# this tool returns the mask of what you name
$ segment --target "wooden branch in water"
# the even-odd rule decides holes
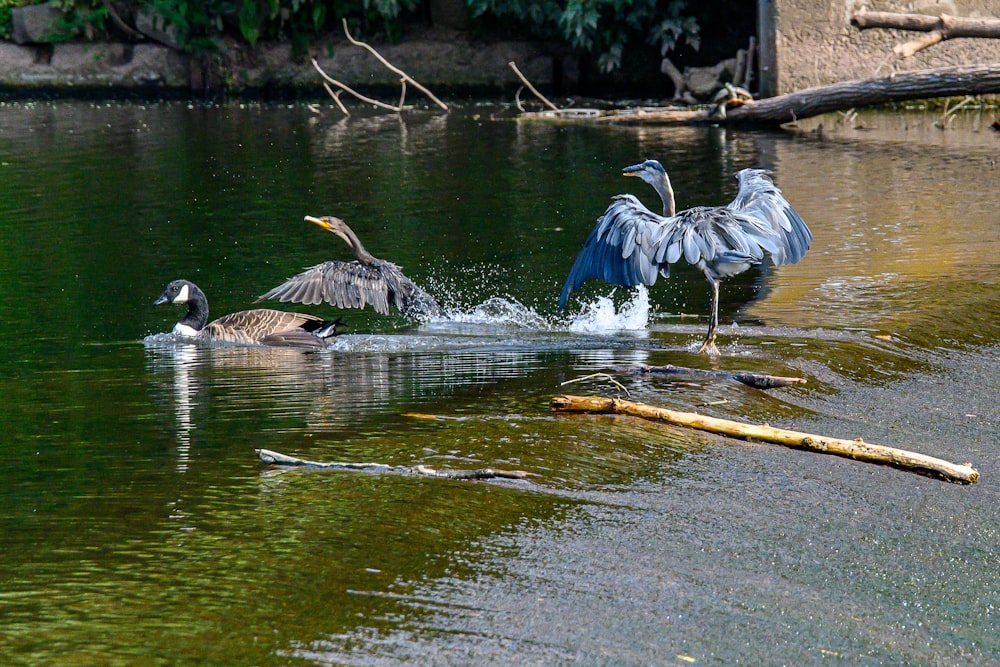
[[[514,72],[528,89],[550,109],[554,111],[559,111],[559,108],[540,93],[520,71],[517,67],[514,61],[510,61],[508,64]]]
[[[976,483],[980,474],[969,464],[957,464],[905,450],[866,443],[861,440],[846,440],[775,428],[765,425],[754,425],[692,413],[676,411],[620,399],[563,395],[554,397],[551,402],[552,410],[558,412],[582,412],[624,414],[660,421],[738,438],[757,440],[789,447],[836,455],[872,463],[879,463],[939,476],[949,481],[964,483]]]
[[[448,106],[444,103],[426,88],[416,81],[405,72],[389,62],[371,46],[354,38],[349,32],[346,17],[342,22],[345,35],[350,43],[365,49],[380,61],[386,68],[400,76],[405,88],[405,83],[408,82],[423,93],[443,110],[448,110]]]
[[[264,449],[254,449],[257,456],[265,463],[277,466],[302,467],[332,470],[352,470],[365,472],[422,475],[443,478],[465,480],[477,480],[501,478],[506,479],[525,479],[533,474],[519,470],[509,471],[490,468],[470,470],[457,470],[437,469],[422,465],[414,466],[394,466],[378,463],[338,462],[317,462],[289,456],[275,451]]]
[[[653,373],[687,377],[709,377],[735,380],[749,386],[761,389],[768,389],[784,387],[807,383],[804,378],[776,376],[746,371],[721,371],[689,368],[670,365],[662,366],[641,366],[636,372],[643,373]]]
[[[325,80],[362,101],[373,105],[380,108],[397,112],[402,111],[403,107],[397,107],[363,95],[349,87],[349,86],[329,76],[320,66],[314,57],[311,61],[314,67]],[[326,90],[348,116],[349,114],[332,90],[327,85]]]

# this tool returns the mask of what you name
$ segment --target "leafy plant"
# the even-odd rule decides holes
[[[682,38],[690,48],[698,49],[698,21],[684,13],[687,8],[687,0],[671,0],[667,2],[652,0],[546,0],[542,2],[530,2],[526,0],[466,0],[473,16],[484,18],[488,16],[513,19],[526,26],[539,38],[557,38],[565,40],[573,47],[596,57],[600,69],[607,73],[621,67],[627,48],[643,41],[657,47],[662,55],[674,49]]]
[[[62,17],[55,23],[55,31],[49,38],[54,42],[65,42],[81,35],[87,39],[92,40],[105,29],[105,21],[108,16],[108,8],[99,0],[52,0],[52,6],[62,11]]]

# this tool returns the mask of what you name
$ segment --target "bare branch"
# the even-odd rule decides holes
[[[327,82],[349,93],[359,99],[374,106],[392,111],[399,112],[404,108],[390,105],[375,99],[365,96],[349,87],[345,84],[331,77],[325,73],[314,58],[312,61],[314,67]]]
[[[342,91],[334,91],[327,82],[324,82],[323,85],[326,90],[331,97],[341,110],[346,116],[350,116],[350,113],[344,104],[340,101],[340,95]]]
[[[519,70],[514,61],[507,63],[528,89],[547,106],[554,111],[559,111],[559,108],[541,94]]]
[[[901,449],[866,443],[860,439],[848,440],[776,428],[766,424],[757,425],[712,417],[696,413],[682,412],[614,398],[573,396],[555,396],[550,403],[554,412],[577,412],[625,414],[687,427],[737,438],[768,442],[788,447],[841,456],[872,463],[878,463],[935,475],[949,481],[969,484],[978,481],[979,473],[969,464],[957,464],[933,457]]]
[[[349,42],[354,45],[364,48],[380,61],[386,68],[400,76],[404,82],[408,81],[415,87],[426,95],[441,108],[447,111],[448,107],[432,93],[403,71],[390,63],[371,46],[352,37],[348,29],[347,20],[342,18],[344,32]]]

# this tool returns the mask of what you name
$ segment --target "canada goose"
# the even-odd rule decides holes
[[[368,252],[351,228],[341,219],[331,216],[319,218],[307,216],[303,219],[337,235],[349,245],[357,260],[348,262],[332,260],[311,267],[258,298],[255,303],[268,299],[312,305],[325,302],[340,308],[362,308],[369,304],[378,313],[389,314],[391,305],[408,317],[420,319],[439,315],[441,310],[434,298],[407,278],[396,264],[374,257]]]
[[[174,279],[152,305],[168,304],[188,304],[188,312],[174,327],[172,332],[178,336],[221,342],[243,344],[256,344],[285,347],[324,348],[326,339],[342,333],[338,328],[345,326],[340,319],[328,321],[312,315],[267,309],[259,309],[236,312],[224,316],[206,324],[209,311],[207,299],[203,291],[191,281]]]

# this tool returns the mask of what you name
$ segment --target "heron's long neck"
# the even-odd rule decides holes
[[[662,179],[658,179],[652,184],[661,198],[663,205],[663,217],[671,217],[675,215],[675,204],[674,193],[668,176],[665,172]]]
[[[199,288],[194,288],[188,299],[188,311],[185,317],[178,323],[189,326],[196,331],[203,329],[207,321],[209,312],[207,299],[204,294]]]

